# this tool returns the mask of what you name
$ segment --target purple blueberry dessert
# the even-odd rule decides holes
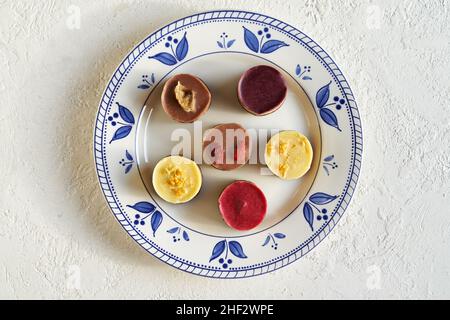
[[[279,71],[272,67],[265,65],[259,65],[251,68],[244,72],[241,77],[238,84],[238,98],[242,107],[251,113],[260,116],[269,114],[279,109],[285,100],[287,93],[287,87],[285,79]]]

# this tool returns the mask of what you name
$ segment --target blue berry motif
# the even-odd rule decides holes
[[[337,110],[341,110],[342,107],[345,106],[346,101],[344,99],[337,96],[334,96],[333,101],[335,102],[325,105],[328,106],[332,106],[334,105]]]
[[[279,249],[278,248],[278,242],[275,240],[278,239],[282,239],[286,238],[286,235],[282,233],[278,233],[272,234],[269,233],[266,238],[262,246],[265,246],[271,243],[271,248],[275,250]]]
[[[224,31],[220,36],[221,40],[217,41],[217,45],[222,49],[228,49],[234,44],[235,40],[235,39],[228,40],[228,33],[227,35]]]
[[[334,196],[321,192],[317,192],[310,196],[308,201],[305,202],[303,209],[304,217],[313,232],[314,230],[314,211],[318,212],[315,218],[319,221],[323,220],[326,221],[329,219],[327,208],[319,209],[319,206],[323,206],[332,202],[338,198],[338,196]]]
[[[171,66],[176,64],[184,60],[187,55],[189,48],[189,44],[186,35],[187,35],[186,31],[180,41],[179,40],[168,35],[167,40],[164,44],[166,48],[170,48],[171,52],[160,52],[153,56],[149,56],[149,59],[154,59],[166,65]]]
[[[154,237],[156,236],[156,232],[162,223],[163,217],[160,211],[156,210],[156,206],[148,202],[143,201],[137,203],[133,205],[127,205],[127,207],[131,208],[141,213],[135,214],[133,224],[137,226],[137,225],[146,226],[146,219],[150,218],[150,224]]]
[[[122,167],[125,167],[125,174],[128,174],[132,168],[134,163],[134,161],[133,157],[129,152],[127,149],[125,152],[125,158],[122,158],[119,162],[120,165],[122,165]]]
[[[188,234],[186,230],[182,231],[183,230],[179,227],[175,227],[168,230],[167,229],[167,233],[172,234],[172,238],[173,242],[178,242],[182,239],[185,241],[190,241],[189,235]]]
[[[231,253],[234,256],[238,258],[243,259],[248,258],[245,254],[242,245],[238,242],[233,240],[231,241],[224,240],[217,242],[213,249],[209,262],[211,262],[219,257],[218,261],[222,268],[226,269],[233,263],[232,259],[227,256]],[[225,256],[223,258],[222,256],[225,252]]]
[[[252,51],[256,53],[268,54],[273,52],[283,47],[289,46],[290,45],[282,41],[273,39],[274,40],[269,40],[271,37],[270,31],[268,27],[266,27],[262,30],[258,30],[256,35],[250,30],[243,26],[244,32],[244,41],[248,48]],[[257,34],[260,38],[258,40]],[[268,39],[265,42],[264,39]]]
[[[141,89],[145,90],[150,88],[154,86],[155,84],[155,75],[153,72],[150,77],[147,74],[142,76],[142,84],[139,85],[138,88]]]
[[[303,66],[303,69],[302,66],[299,64],[297,64],[295,71],[296,76],[301,79],[304,80],[312,80],[312,77],[309,75],[311,71],[311,66]]]
[[[321,119],[327,124],[335,128],[339,131],[342,131],[339,126],[337,117],[330,107],[335,106],[336,110],[340,110],[343,104],[340,103],[342,100],[345,104],[345,100],[340,98],[336,96],[334,97],[332,102],[328,103],[330,96],[330,90],[331,80],[329,83],[319,89],[316,95],[316,103]]]
[[[330,174],[330,169],[334,170],[334,169],[338,168],[338,166],[334,160],[335,156],[334,155],[330,155],[330,156],[325,157],[323,161],[323,168],[327,175],[329,176]]]
[[[118,113],[116,112],[111,116],[107,118],[110,123],[112,127],[120,126],[115,132],[110,142],[111,143],[116,140],[123,139],[129,135],[135,122],[134,116],[128,108],[118,103],[115,104],[118,106]]]

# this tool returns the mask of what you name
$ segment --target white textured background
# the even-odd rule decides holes
[[[398,1],[270,1],[175,1],[113,0],[91,1],[32,0],[28,1],[0,0],[0,298],[354,298],[450,298],[450,0]],[[206,10],[223,8],[247,9],[274,16],[299,28],[323,46],[343,70],[355,93],[363,120],[364,138],[364,162],[358,190],[345,216],[327,239],[306,257],[287,267],[265,276],[237,281],[207,279],[178,271],[160,262],[142,250],[124,233],[111,215],[97,183],[91,151],[93,122],[99,99],[108,79],[128,50],[156,28],[183,16]],[[71,4],[81,8],[81,28],[73,30],[66,26]],[[79,288],[76,279],[79,270]]]

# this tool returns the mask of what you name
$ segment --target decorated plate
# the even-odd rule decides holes
[[[256,13],[226,10],[201,13],[175,21],[154,32],[132,50],[115,71],[102,97],[96,119],[94,137],[94,154],[100,185],[113,214],[128,234],[146,251],[175,268],[198,275],[217,278],[241,278],[263,274],[284,267],[305,255],[327,236],[345,212],[356,186],[361,164],[362,144],[362,130],[356,103],[351,90],[339,68],[322,48],[299,30],[277,19]],[[298,130],[311,141],[314,154],[311,169],[302,179],[285,181],[269,173],[259,154],[254,161],[234,171],[220,171],[204,163],[196,156],[205,130],[218,124],[236,122],[259,133],[258,140],[265,143],[274,130]],[[182,139],[189,139],[190,150],[183,149],[184,155],[196,161],[202,170],[203,186],[197,197],[185,204],[169,204],[157,196],[152,185],[152,170],[158,160],[172,153]],[[246,112],[239,104],[235,90],[240,76],[248,68],[261,64],[272,66],[282,73],[287,82],[288,94],[283,106],[274,113],[259,117]],[[231,229],[224,223],[219,212],[217,200],[224,187],[235,180],[248,180],[258,185],[267,197],[268,209],[264,221],[255,229],[243,232]],[[178,73],[188,73],[198,76],[206,83],[212,94],[210,110],[195,123],[178,123],[169,118],[161,106],[162,87],[168,78]]]

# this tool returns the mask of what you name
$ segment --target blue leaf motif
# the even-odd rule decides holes
[[[312,231],[314,231],[313,226],[314,216],[313,211],[311,206],[307,201],[304,205],[303,209],[303,213],[305,218],[309,225]]]
[[[148,202],[139,202],[132,206],[128,205],[126,206],[138,211],[142,213],[150,213],[154,211],[155,210],[155,206],[152,204]]]
[[[219,41],[217,41],[218,46],[221,48],[223,48],[223,44]]]
[[[271,53],[281,48],[281,47],[290,46],[282,41],[276,40],[269,40],[262,45],[261,52],[262,53],[266,54]]]
[[[258,53],[259,49],[259,42],[257,38],[254,33],[247,29],[248,28],[243,27],[244,29],[244,40],[246,44],[249,49],[256,53]]]
[[[118,140],[126,137],[127,136],[128,136],[132,129],[132,126],[130,125],[125,125],[127,126],[123,126],[117,129],[110,143],[116,140]]]
[[[167,232],[172,234],[176,233],[179,229],[179,227],[174,227],[174,228],[167,230]]]
[[[183,231],[183,237],[185,241],[189,241],[190,240],[187,232],[185,231]]]
[[[126,151],[126,158],[131,161],[133,161],[133,157],[132,156],[128,151],[127,149]]]
[[[324,161],[328,162],[333,160],[334,159],[334,155],[329,155],[331,156],[326,156],[328,157],[324,158]]]
[[[131,113],[129,109],[117,103],[117,104],[119,108],[119,113],[122,119],[126,122],[130,124],[134,124],[135,121],[134,118],[133,114]]]
[[[331,110],[326,108],[322,108],[321,110],[320,108],[320,115],[323,121],[329,125],[336,128],[337,130],[342,131],[339,127],[337,118],[335,114]]]
[[[163,218],[162,214],[158,211],[155,211],[152,216],[151,219],[151,227],[153,231],[153,236],[155,236],[155,234],[160,225],[161,225]]]
[[[270,239],[270,235],[268,235],[265,240],[262,246],[265,246],[269,243]]]
[[[185,58],[188,52],[189,47],[188,42],[186,36],[186,32],[185,32],[183,37],[178,44],[176,48],[176,55],[178,60],[181,61]]]
[[[155,82],[155,77],[154,73],[152,73],[151,77],[151,81],[153,85]]]
[[[329,87],[331,83],[331,80],[328,84],[319,89],[319,90],[316,95],[316,103],[318,108],[320,108],[324,107],[328,100],[330,95],[330,89]]]
[[[125,174],[128,174],[132,168],[133,166],[134,165],[130,164],[126,167],[125,172]]]
[[[230,241],[229,244],[229,248],[232,254],[239,258],[247,258],[240,243],[236,241]]]
[[[143,85],[139,85],[138,88],[139,89],[145,90],[150,88],[150,86],[146,84],[141,84]]]
[[[308,76],[305,76],[301,79],[306,80],[312,80],[312,78]]]
[[[310,196],[309,200],[315,204],[320,205],[328,204],[329,203],[333,201],[338,197],[336,196],[332,196],[325,193],[319,192]]]
[[[285,235],[281,233],[275,233],[274,236],[275,237],[279,239],[283,239],[286,238],[286,235]]]
[[[162,52],[163,53],[159,53],[153,56],[150,56],[149,59],[155,59],[166,65],[172,66],[170,65],[175,65],[177,62],[176,58],[171,54],[170,53]]]
[[[301,73],[301,66],[298,64],[296,68],[296,71],[295,72],[298,77]]]
[[[227,43],[227,48],[229,48],[234,44],[235,40],[236,39],[231,39],[233,40],[229,40]]]
[[[219,257],[224,251],[226,247],[226,241],[224,240],[222,240],[215,245],[213,249],[212,254],[209,261],[210,262]]]

